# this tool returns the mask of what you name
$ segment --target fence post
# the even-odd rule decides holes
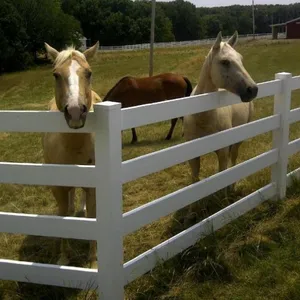
[[[280,117],[280,125],[279,129],[273,131],[273,148],[277,148],[279,151],[279,155],[277,163],[272,166],[272,182],[276,183],[276,199],[281,199],[285,198],[286,194],[286,189],[287,185],[286,181],[288,162],[288,154],[289,132],[289,117],[291,101],[291,84],[292,74],[283,72],[275,74],[275,79],[281,80],[281,89],[280,93],[275,95],[274,100],[274,115],[279,113]]]
[[[123,253],[123,223],[122,214],[123,210],[122,195],[121,167],[122,161],[121,134],[121,104],[107,101],[94,105],[94,111],[96,115],[95,148],[95,167],[98,180],[96,188],[97,249],[98,265],[98,285],[99,299],[104,300],[124,300]]]

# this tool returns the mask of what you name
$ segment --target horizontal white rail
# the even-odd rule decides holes
[[[0,276],[1,280],[11,280],[29,283],[42,284],[64,287],[74,288],[86,290],[90,289],[92,290],[97,288],[97,270],[92,269],[46,264],[35,263],[29,262],[0,259]]]
[[[199,182],[183,188],[130,211],[124,214],[123,213],[124,225],[124,235],[131,233],[148,224],[156,220],[182,208],[227,186],[233,183],[273,164],[278,160],[278,150],[274,149],[241,163],[233,167],[209,177]]]
[[[87,117],[86,123],[84,127],[80,129],[70,129],[67,124],[65,119],[63,113],[59,112],[47,111],[0,111],[0,132],[57,132],[80,133],[93,132],[95,127],[96,118],[94,112],[88,112]]]
[[[203,155],[234,144],[259,135],[275,129],[279,128],[280,124],[280,115],[274,115],[269,117],[257,120],[250,123],[233,128],[191,141],[148,154],[126,161],[122,163],[122,182],[125,183],[136,179],[159,171],[201,155]]]
[[[19,163],[12,163],[0,162],[0,183],[24,184],[33,185],[61,186],[82,187],[96,187],[95,172],[95,166],[91,165],[69,165],[47,164]]]
[[[292,78],[292,80],[291,89],[294,90],[300,89],[300,76],[296,76]]]
[[[290,186],[292,184],[293,180],[294,179],[295,179],[299,180],[300,178],[300,168],[296,169],[287,174],[287,186]]]
[[[297,140],[294,140],[290,142],[289,141],[288,148],[288,156],[290,156],[300,151],[300,139],[295,139]]]
[[[224,91],[213,93],[193,96],[182,99],[176,99],[150,104],[143,105],[132,108],[128,108],[122,109],[123,120],[122,127],[124,129],[140,126],[170,119],[223,106],[240,103],[239,97]],[[80,129],[70,129],[67,125],[62,112],[42,111],[9,111],[0,111],[0,131],[5,132],[52,132],[75,133],[84,133],[93,132],[95,127],[96,117],[94,112],[88,112],[87,119],[85,126]],[[258,83],[259,91],[256,99],[274,95],[279,92],[280,87],[279,80]],[[300,89],[300,76],[295,76],[292,80],[292,90]],[[139,120],[138,114],[141,116]],[[152,109],[155,112],[151,113]],[[184,101],[183,103],[177,101]]]
[[[240,103],[240,98],[226,91],[221,91],[214,93],[192,96],[181,99],[176,99],[160,102],[153,104],[148,104],[135,107],[122,109],[123,121],[122,129],[127,129],[170,119],[223,106]],[[95,127],[96,118],[94,112],[89,112],[87,118],[86,124],[83,128],[74,130],[69,128],[66,123],[63,114],[59,112],[45,111],[0,111],[0,131],[5,132],[53,132],[80,133],[93,132]],[[280,88],[279,80],[258,83],[259,91],[256,99],[257,99],[277,94]],[[298,89],[300,76],[295,76],[292,82],[292,89]]]
[[[300,108],[297,108],[292,110],[291,109],[289,118],[290,124],[300,121]]]
[[[95,234],[96,219],[88,218],[65,217],[27,214],[0,212],[0,224],[1,232],[22,234],[31,235],[51,237],[91,240],[96,239]]]
[[[261,189],[230,205],[188,229],[183,231],[171,238],[160,244],[124,264],[124,282],[127,284],[154,268],[159,263],[171,258],[185,249],[194,244],[200,239],[221,228],[230,222],[254,208],[266,200],[271,198],[276,195],[276,190],[274,184],[269,184]]]
[[[122,130],[154,123],[195,113],[202,112],[217,108],[239,103],[242,103],[239,97],[226,91],[220,91],[212,93],[197,95],[184,98],[169,100],[152,104],[147,104],[129,108],[122,109]],[[259,89],[258,92],[257,99],[273,95],[280,92],[280,81],[278,80],[271,81],[258,84]]]

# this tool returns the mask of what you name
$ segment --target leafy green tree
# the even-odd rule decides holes
[[[179,0],[174,1],[165,3],[159,3],[164,10],[167,17],[171,20],[173,27],[173,31],[176,41],[194,40],[199,38],[199,24],[198,19],[196,13],[196,7],[191,3],[187,1]]]
[[[31,63],[31,59],[29,54],[27,53],[26,48],[29,38],[27,35],[25,30],[22,25],[22,20],[18,12],[11,2],[7,0],[2,0],[0,3],[0,72],[7,71],[12,71],[24,68]]]
[[[46,41],[58,48],[61,48],[68,44],[76,42],[76,37],[75,33],[81,31],[79,22],[72,16],[65,14],[61,9],[61,5],[59,0],[43,0],[43,5],[37,0],[11,0],[21,17],[23,22],[23,26],[27,34],[30,38],[28,44],[27,49],[35,58],[38,51],[42,50],[44,46],[44,42]]]

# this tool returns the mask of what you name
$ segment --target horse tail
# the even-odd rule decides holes
[[[193,90],[193,89],[192,85],[190,81],[187,77],[183,77],[187,85],[187,86],[185,94],[186,97],[190,96]]]

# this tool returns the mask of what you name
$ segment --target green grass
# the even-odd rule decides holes
[[[296,184],[290,189],[287,201],[275,203],[268,202],[230,224],[126,287],[126,297],[133,300],[156,299],[166,300],[221,299],[300,299],[300,267],[299,263],[300,227],[299,217],[300,209],[300,185]],[[27,71],[0,76],[0,109],[13,109],[40,110],[45,109],[53,94],[54,83],[51,73],[51,66],[43,66]],[[272,80],[276,72],[284,71],[300,75],[300,41],[252,41],[238,45],[237,49],[243,55],[246,68],[257,82]],[[123,185],[124,212],[132,209],[190,184],[189,168],[187,162]],[[124,75],[147,76],[148,64],[148,51],[131,52],[100,53],[91,65],[94,72],[93,87],[102,97]],[[46,214],[55,214],[56,209],[55,201],[48,188],[44,187],[9,185],[0,185],[0,211]],[[20,235],[0,234],[0,257],[38,262],[55,263],[57,259],[56,239]],[[183,210],[146,226],[124,239],[124,256],[127,261],[172,236],[184,228],[182,222]],[[187,76],[195,86],[204,58],[208,51],[208,46],[155,50],[155,73],[168,72],[176,72]],[[181,121],[177,125],[173,139],[169,141],[164,140],[171,122],[167,121],[153,125],[137,128],[139,143],[135,146],[130,145],[131,133],[126,131],[123,138],[123,160],[125,160],[183,142],[181,135]],[[24,134],[14,133],[0,133],[0,161],[42,162],[41,135],[33,133]],[[74,290],[29,284],[0,281],[0,299],[94,299],[94,295]],[[197,220],[201,219],[265,185],[270,182],[270,169],[265,169],[238,182],[235,192],[227,199],[220,199],[218,194],[205,199],[195,206],[197,213]],[[242,145],[238,162],[246,160],[264,152],[271,148],[271,134],[265,134],[248,140]],[[88,246],[87,242],[71,241],[70,257],[74,266],[84,266],[86,262]],[[208,177],[217,171],[217,161],[214,153],[203,157],[201,165],[201,177]],[[255,120],[272,114],[273,108],[272,97],[255,102]],[[297,153],[289,160],[289,170],[299,167],[300,158]],[[291,125],[290,136],[291,140],[299,137],[299,123]],[[293,92],[292,108],[300,106],[300,92]]]

